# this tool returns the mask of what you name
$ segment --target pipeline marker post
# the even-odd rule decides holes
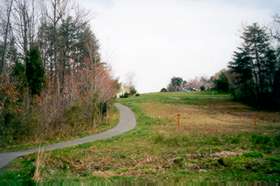
[[[178,129],[179,129],[181,125],[181,120],[180,122],[181,118],[181,114],[177,113],[179,114],[176,114],[177,128]]]
[[[253,119],[253,124],[256,128],[257,122],[257,114],[254,114]]]

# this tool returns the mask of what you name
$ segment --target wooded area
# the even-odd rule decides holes
[[[240,47],[234,52],[234,56],[232,61],[229,65],[232,79],[232,90],[234,97],[250,104],[258,108],[279,108],[280,104],[280,66],[280,50],[279,46],[280,42],[279,37],[279,32],[278,28],[270,34],[269,29],[262,27],[259,24],[255,23],[245,28],[241,37],[242,43]],[[275,24],[279,26],[279,17],[275,16]]]
[[[0,21],[1,26],[0,37],[0,130],[0,145],[14,143],[18,140],[40,138],[46,136],[50,137],[57,134],[66,133],[70,131],[74,132],[78,131],[82,128],[95,127],[101,123],[105,116],[110,103],[115,96],[119,85],[117,81],[112,78],[109,67],[102,60],[100,56],[98,42],[92,30],[87,17],[87,13],[79,8],[79,5],[69,0],[48,0],[44,1],[34,0],[7,0],[1,2]],[[79,111],[79,120],[71,117],[71,113]]]

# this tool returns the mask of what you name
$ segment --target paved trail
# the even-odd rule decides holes
[[[41,150],[45,151],[49,151],[71,147],[78,145],[87,143],[99,140],[102,140],[114,137],[124,133],[133,129],[136,127],[136,121],[134,113],[127,107],[120,104],[115,104],[116,108],[118,109],[120,113],[120,117],[119,122],[116,127],[113,128],[107,131],[78,139],[59,143],[50,145],[48,145],[41,147]],[[19,157],[35,153],[39,151],[39,148],[35,148],[33,149],[32,149],[21,151],[16,152],[0,153],[0,169],[5,167],[6,166],[13,160]]]

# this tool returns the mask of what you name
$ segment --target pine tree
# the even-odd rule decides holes
[[[215,87],[216,90],[219,91],[224,92],[228,92],[229,90],[229,82],[227,77],[225,73],[227,72],[223,71],[219,74],[218,78],[213,80]]]
[[[11,76],[13,79],[16,85],[18,91],[22,94],[24,93],[24,90],[27,86],[26,80],[26,76],[25,71],[26,73],[25,65],[21,63],[18,61],[16,61],[15,65],[13,67]]]
[[[273,100],[275,104],[279,109],[280,107],[280,48],[278,48],[276,53],[276,58],[277,62],[275,70],[274,80],[273,89],[273,98],[274,98]]]
[[[29,89],[32,96],[40,94],[43,88],[45,80],[44,69],[41,57],[40,52],[38,47],[32,47],[29,52],[28,55],[26,66],[26,76]]]
[[[273,90],[274,78],[275,74],[276,60],[275,52],[270,44],[270,38],[265,28],[260,27],[258,24],[254,23],[254,24],[245,28],[244,32],[241,37],[243,41],[241,47],[234,53],[234,57],[232,61],[229,66],[232,71],[237,75],[237,80],[235,83],[236,87],[235,94],[238,98],[249,100],[256,103],[256,104],[261,105],[266,102],[268,97],[271,97]]]

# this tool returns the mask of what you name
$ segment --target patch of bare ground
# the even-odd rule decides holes
[[[191,159],[208,158],[217,159],[229,157],[238,156],[242,155],[245,152],[243,151],[239,151],[235,152],[231,151],[220,151],[222,152],[208,153],[199,153],[187,154],[187,158]]]

